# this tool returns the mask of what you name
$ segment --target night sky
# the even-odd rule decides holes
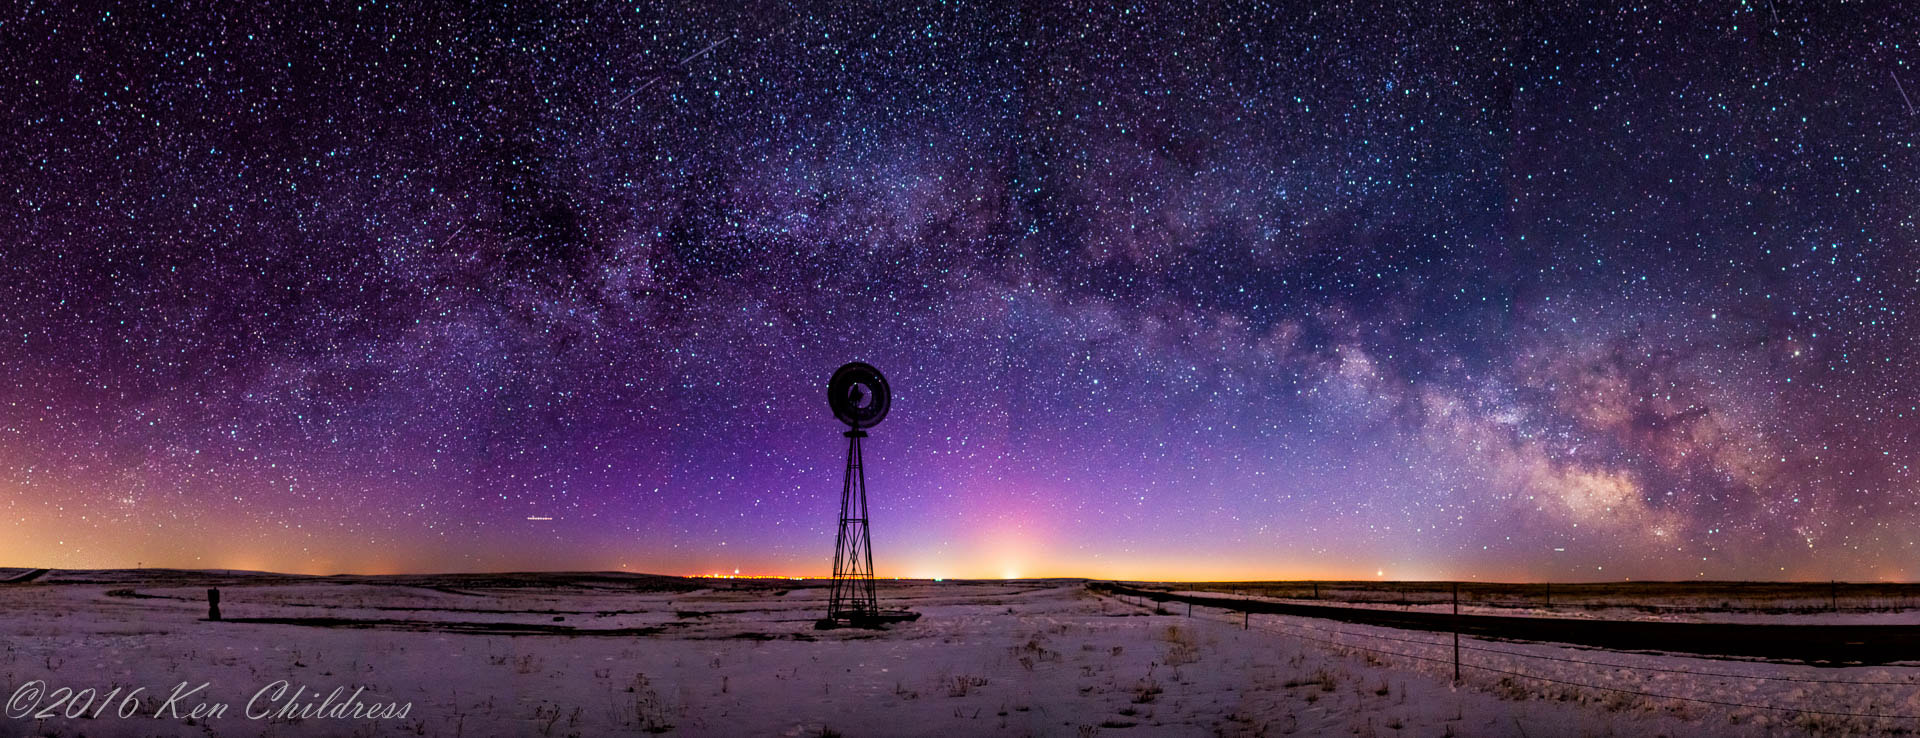
[[[0,565],[76,568],[158,566],[333,572],[565,569],[801,575],[828,571],[845,442],[824,398],[832,369],[862,359],[888,373],[894,407],[866,444],[880,575],[1174,578],[1920,578],[1920,150],[1920,17],[1899,3],[1758,1],[1644,8],[1521,3],[1296,5],[969,3],[526,3],[526,9],[370,1],[286,11],[226,3],[21,3],[0,23]]]

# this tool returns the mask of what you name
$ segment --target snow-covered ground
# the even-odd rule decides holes
[[[587,736],[660,733],[690,735],[1458,735],[1840,735],[1920,730],[1920,720],[1824,716],[1607,692],[1605,687],[1704,700],[1876,714],[1920,715],[1920,668],[1896,667],[1828,669],[1466,640],[1464,684],[1452,685],[1451,643],[1446,636],[1259,614],[1245,628],[1238,615],[1170,604],[1165,615],[1150,605],[1093,593],[1076,581],[885,583],[882,599],[923,612],[923,619],[881,631],[815,631],[825,591],[800,585],[547,575],[501,580],[426,577],[325,579],[194,573],[55,572],[33,583],[0,587],[0,684],[8,701],[0,735],[310,735]],[[288,703],[315,705],[336,687],[383,711],[406,705],[405,718],[277,717]],[[34,718],[60,699],[62,690],[94,690],[86,716]],[[221,587],[224,622],[206,622],[205,589]],[[223,704],[225,715],[190,717],[195,706]],[[1711,672],[1715,677],[1650,671],[1648,667]],[[1888,684],[1829,684],[1801,679],[1892,682]],[[68,699],[51,713],[67,713],[82,700]],[[167,702],[183,682],[193,695]],[[1605,662],[1605,667],[1526,656]]]

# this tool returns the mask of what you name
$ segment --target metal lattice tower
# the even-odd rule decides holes
[[[840,503],[839,521],[828,616],[830,620],[851,622],[872,619],[879,614],[873,569],[866,488],[863,465],[862,440],[868,435],[864,430],[855,429],[844,432],[849,441],[845,476]]]
[[[880,423],[887,415],[891,394],[885,377],[873,366],[855,361],[836,369],[828,384],[828,400],[836,418],[850,427],[843,434],[848,440],[846,468],[840,502],[834,562],[827,615],[815,624],[817,628],[876,627],[918,619],[918,613],[900,609],[883,611],[879,607],[875,581],[862,442],[869,436],[866,430]]]

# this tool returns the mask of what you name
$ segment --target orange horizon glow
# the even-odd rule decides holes
[[[38,522],[64,518],[60,506],[26,496],[27,490],[0,484],[0,500],[10,500],[12,515],[0,520],[0,561],[11,567],[77,570],[169,569],[254,571],[313,576],[611,571],[700,578],[734,572],[741,578],[828,579],[831,559],[830,534],[815,539],[819,555],[744,553],[664,535],[609,553],[582,553],[566,547],[564,536],[503,549],[486,544],[493,535],[516,533],[512,530],[455,536],[386,531],[379,535],[316,525],[294,535],[254,519],[255,512],[219,510],[234,522],[158,517],[136,506],[108,525],[49,525]],[[1163,547],[1145,545],[1137,535],[1120,543],[1121,555],[1096,547],[1101,542],[1012,498],[999,500],[990,486],[970,493],[995,500],[1004,509],[983,523],[932,530],[911,549],[880,542],[876,578],[926,580],[1077,579],[1144,582],[1433,581],[1553,583],[1645,581],[1910,582],[1916,577],[1913,568],[1891,564],[1832,571],[1809,565],[1783,567],[1760,576],[1738,577],[1714,570],[1658,572],[1622,568],[1621,576],[1584,576],[1510,564],[1450,564],[1367,547],[1317,549],[1302,544],[1249,545],[1241,541],[1196,540]]]
[[[1068,579],[1099,581],[1212,584],[1295,582],[1359,582],[1402,583],[1459,581],[1492,584],[1597,584],[1631,582],[1692,582],[1725,581],[1816,584],[1837,581],[1843,583],[1910,584],[1912,579],[1885,577],[1857,580],[1821,578],[1741,579],[1696,578],[1692,579],[1613,578],[1601,579],[1467,578],[1421,577],[1396,578],[1363,574],[1358,576],[1330,571],[1317,574],[1292,574],[1197,576],[1191,573],[1168,575],[1152,572],[1108,570],[1084,571],[1045,569],[1015,577],[975,572],[944,574],[880,573],[874,579],[883,581],[1026,581]],[[612,572],[700,579],[809,581],[831,579],[831,572],[760,573],[745,571],[730,573],[707,570],[690,573],[672,573],[666,569],[585,566],[573,568],[510,567],[427,570],[392,567],[374,567],[347,570],[315,567],[263,567],[234,561],[185,564],[156,562],[136,566],[88,565],[48,566],[7,562],[0,568],[84,571],[138,571],[151,570],[230,571],[307,576],[386,576],[454,574],[556,574]]]

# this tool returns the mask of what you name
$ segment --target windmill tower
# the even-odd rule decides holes
[[[884,419],[889,409],[890,391],[884,376],[871,365],[854,361],[839,368],[829,380],[829,403],[836,417],[850,427],[842,434],[849,440],[841,499],[828,613],[817,625],[821,628],[848,626],[871,627],[890,622],[917,619],[918,613],[880,610],[873,575],[873,562],[862,442],[869,434],[865,431]]]

